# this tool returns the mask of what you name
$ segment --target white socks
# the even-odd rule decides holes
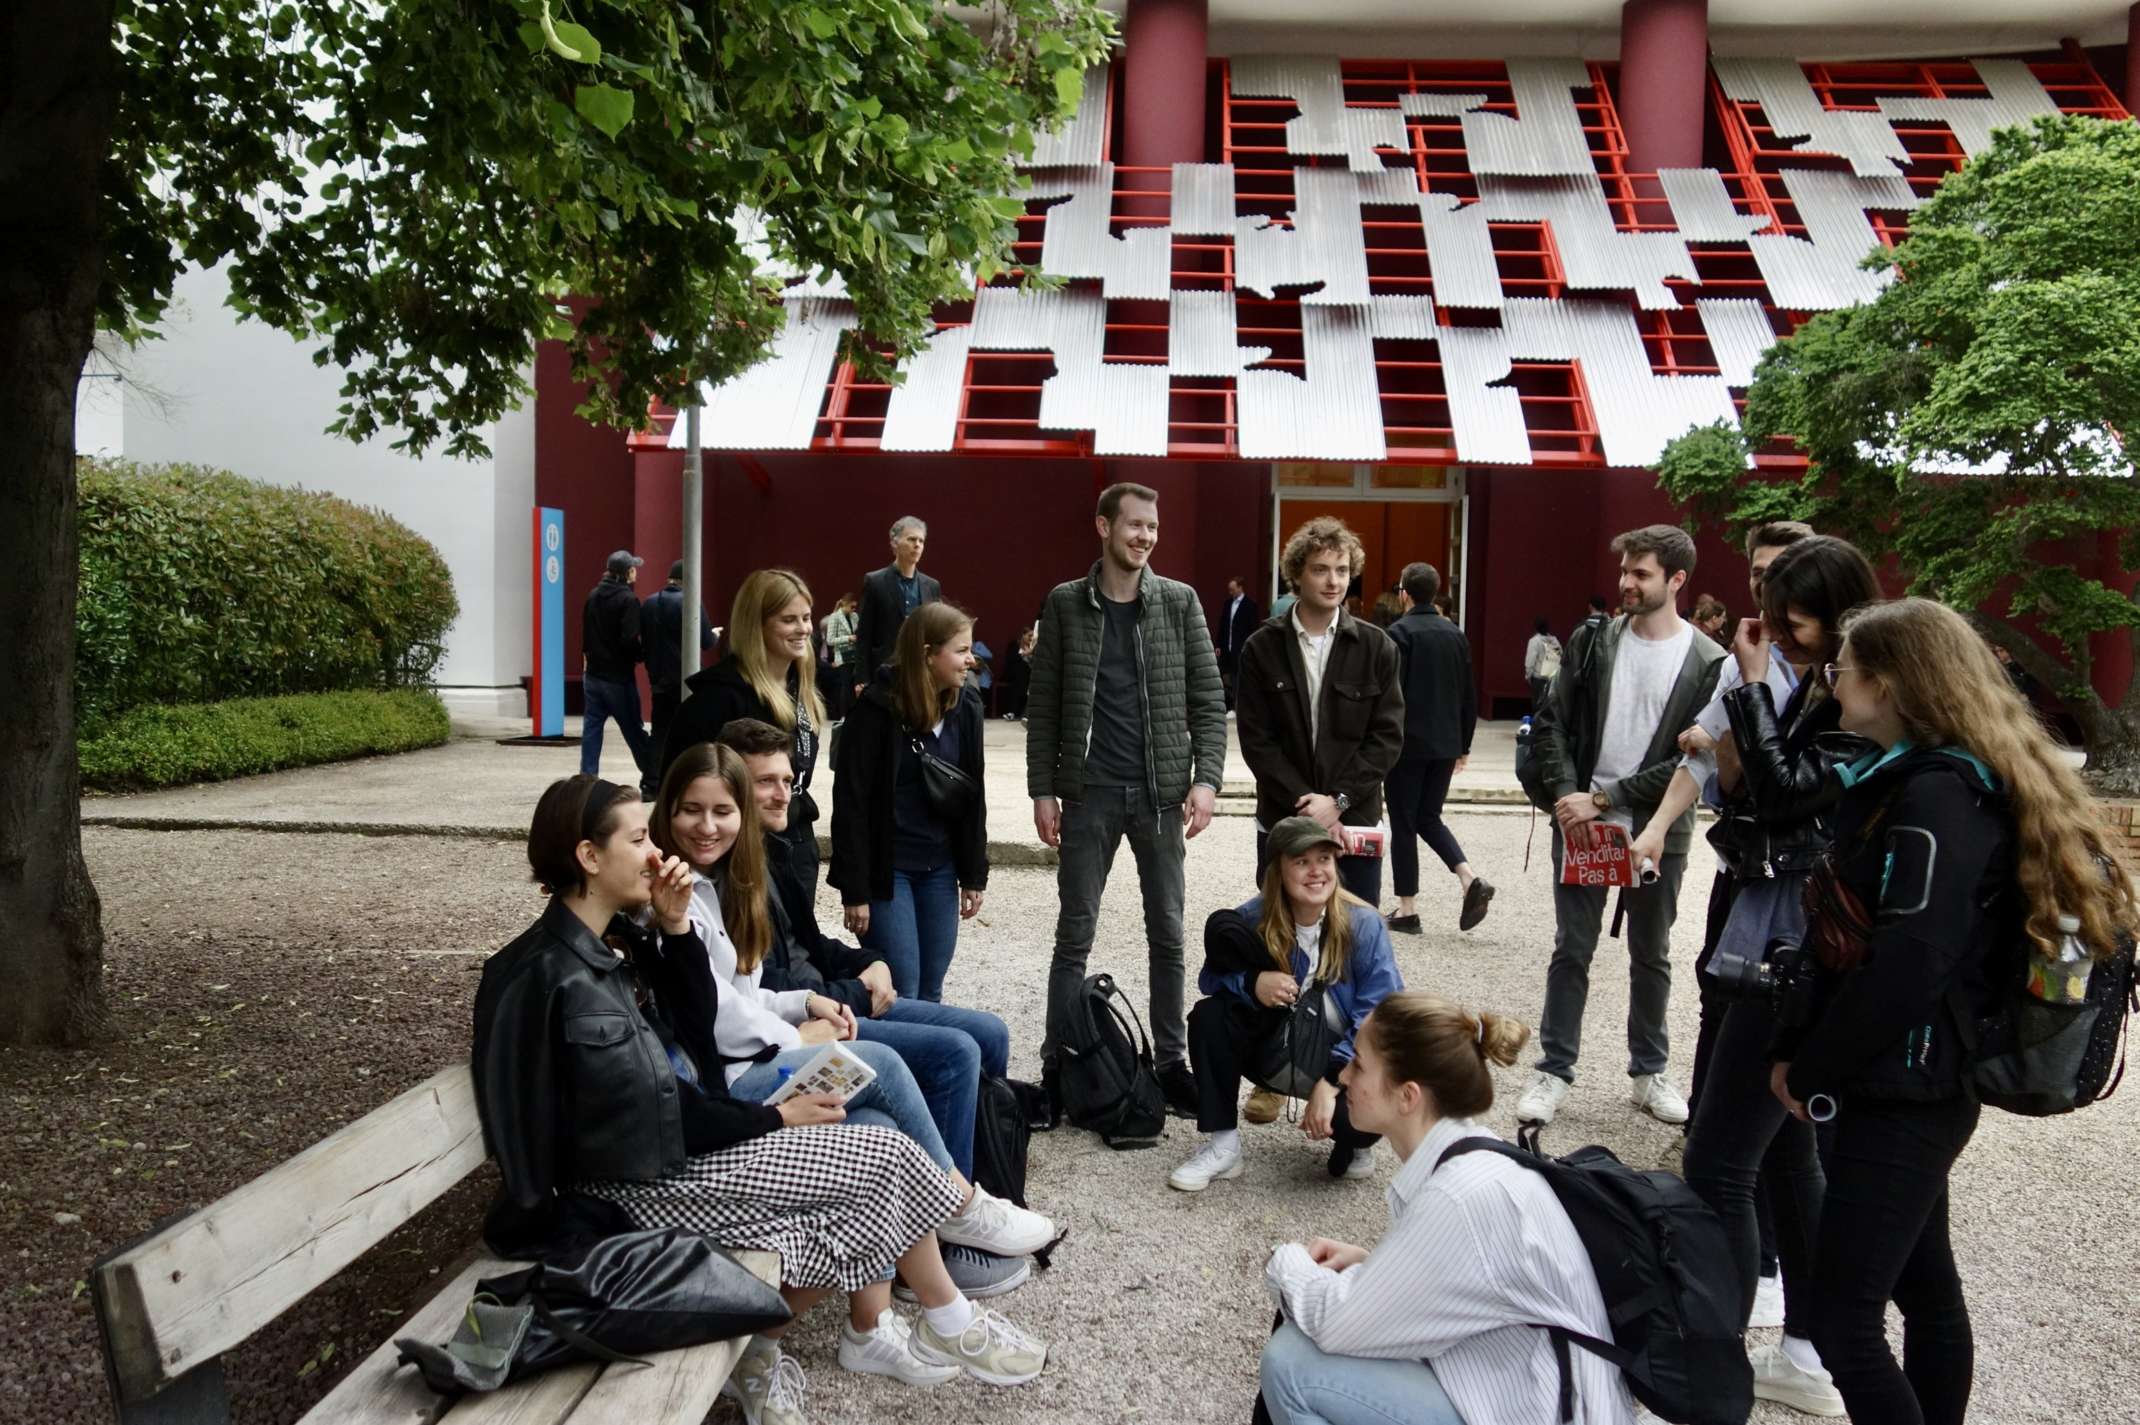
[[[1233,1130],[1222,1130],[1211,1133],[1208,1137],[1212,1146],[1227,1154],[1237,1154],[1240,1150],[1240,1135],[1238,1129]]]
[[[940,1337],[953,1338],[963,1333],[973,1323],[977,1308],[961,1293],[952,1302],[940,1307],[924,1307],[922,1314],[930,1326]]]
[[[1782,1348],[1787,1358],[1796,1366],[1809,1373],[1824,1376],[1828,1374],[1813,1343],[1806,1339],[1787,1335],[1782,1338]]]

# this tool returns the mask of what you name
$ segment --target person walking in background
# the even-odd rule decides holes
[[[1423,838],[1460,882],[1460,930],[1472,930],[1487,913],[1496,888],[1475,873],[1441,814],[1452,778],[1466,766],[1476,723],[1476,698],[1468,639],[1434,604],[1441,577],[1431,564],[1414,562],[1403,569],[1400,591],[1406,610],[1389,630],[1399,656],[1405,722],[1402,752],[1388,779],[1392,868],[1398,912],[1388,922],[1390,930],[1418,934],[1422,926],[1414,903],[1419,887],[1418,840]]]
[[[1269,611],[1268,618],[1277,619],[1285,617],[1290,611],[1296,601],[1296,593],[1281,579],[1280,593],[1273,601]]]
[[[851,593],[843,593],[822,626],[821,637],[824,655],[821,660],[826,670],[824,694],[831,722],[835,727],[845,717],[855,691],[854,668],[857,633],[856,597]]]
[[[1561,883],[1564,838],[1593,836],[1593,823],[1606,819],[1628,833],[1650,819],[1678,768],[1677,736],[1710,698],[1725,652],[1680,617],[1676,602],[1696,562],[1693,539],[1677,526],[1655,525],[1623,533],[1611,543],[1621,562],[1622,619],[1580,629],[1533,727],[1532,754],[1554,799],[1558,834],[1551,840],[1556,928],[1540,1034],[1542,1053],[1535,1078],[1518,1103],[1518,1120],[1549,1124],[1569,1090],[1578,1057],[1591,968],[1610,889]],[[1670,827],[1656,882],[1622,890],[1631,978],[1628,1035],[1632,1102],[1665,1124],[1681,1124],[1689,1117],[1685,1099],[1665,1076],[1669,1047],[1666,1017],[1671,985],[1670,936],[1694,820],[1691,809]]]
[[[585,776],[599,775],[606,720],[616,719],[637,766],[640,794],[650,800],[658,781],[658,748],[650,739],[643,722],[635,669],[644,657],[641,605],[632,592],[642,560],[625,549],[610,554],[603,578],[589,594],[582,608],[583,696],[580,771]]]
[[[890,529],[892,563],[865,576],[856,631],[856,658],[851,667],[852,683],[857,693],[871,684],[879,667],[891,660],[900,626],[919,606],[941,599],[940,582],[918,570],[927,539],[927,525],[912,515],[897,519]]]
[[[1387,632],[1403,614],[1407,607],[1396,590],[1389,590],[1377,596],[1369,617],[1370,622]]]
[[[1358,537],[1337,518],[1321,517],[1307,521],[1287,541],[1280,564],[1299,599],[1286,615],[1270,618],[1253,634],[1242,656],[1237,712],[1242,751],[1257,783],[1257,881],[1263,880],[1268,829],[1288,816],[1305,815],[1327,828],[1375,826],[1381,820],[1384,781],[1403,749],[1404,713],[1397,651],[1386,632],[1352,616],[1342,607],[1348,586],[1366,560]],[[1346,855],[1338,863],[1346,889],[1369,906],[1379,906],[1382,874],[1380,855]]]
[[[924,606],[903,624],[893,659],[860,694],[840,739],[834,778],[833,857],[828,880],[841,893],[846,928],[888,963],[898,995],[940,1003],[943,982],[956,948],[959,922],[979,913],[988,876],[986,805],[984,787],[984,717],[978,693],[965,685],[971,663],[973,620],[961,609],[939,601]]]
[[[1577,626],[1577,633],[1586,627],[1596,631],[1611,621],[1608,601],[1604,595],[1595,594],[1589,597],[1588,609],[1584,618]]]
[[[1227,596],[1215,625],[1219,667],[1225,694],[1226,706],[1230,712],[1236,705],[1236,688],[1240,652],[1259,623],[1260,612],[1256,603],[1247,593],[1244,579],[1237,576],[1227,580]]]
[[[727,631],[729,652],[718,663],[686,680],[691,694],[679,711],[667,744],[661,750],[663,773],[689,747],[717,740],[728,721],[750,717],[776,726],[791,734],[795,795],[784,837],[793,865],[814,896],[820,863],[815,828],[819,809],[809,790],[828,716],[817,684],[812,639],[812,594],[799,575],[787,570],[765,569],[749,573],[736,594]]]
[[[1007,720],[1017,721],[1024,717],[1029,695],[1033,651],[1037,638],[1037,625],[1029,625],[1020,631],[1007,662],[1001,704],[1001,715]]]
[[[1697,598],[1691,618],[1696,628],[1706,636],[1722,645],[1727,644],[1732,640],[1727,628],[1730,620],[1727,607],[1713,595],[1705,593]]]
[[[1192,1117],[1200,1105],[1186,1047],[1183,929],[1185,841],[1208,826],[1225,768],[1226,710],[1212,640],[1195,590],[1148,569],[1159,534],[1158,493],[1125,481],[1101,492],[1094,521],[1102,552],[1085,576],[1056,586],[1046,600],[1032,663],[1026,760],[1036,833],[1043,844],[1059,848],[1059,916],[1049,980],[1042,1076],[1060,1116],[1059,1036],[1065,1017],[1081,993],[1105,885],[1121,841],[1127,837],[1138,869],[1150,966],[1150,1025],[1160,1082],[1172,1113]]]
[[[652,696],[651,746],[657,758],[663,753],[669,728],[681,701],[683,676],[681,643],[684,620],[682,583],[684,568],[681,559],[672,563],[666,585],[643,603],[641,613],[644,654]],[[701,656],[714,645],[713,629],[701,609],[699,647]],[[700,668],[695,664],[690,671],[695,674]]]
[[[1548,619],[1541,613],[1534,622],[1534,632],[1526,646],[1524,661],[1524,671],[1534,711],[1541,705],[1553,678],[1559,671],[1562,653],[1561,641],[1551,633]]]

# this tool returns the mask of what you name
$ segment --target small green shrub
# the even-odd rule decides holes
[[[203,704],[158,704],[138,708],[88,727],[78,745],[83,785],[104,790],[138,790],[214,780],[438,745],[450,736],[448,714],[438,697],[424,690],[400,689],[243,698]]]
[[[421,686],[429,681],[458,608],[447,564],[432,545],[389,516],[319,492],[266,485],[207,468],[83,460],[79,468],[80,577],[77,619],[77,708],[81,725],[140,705],[312,692]]]

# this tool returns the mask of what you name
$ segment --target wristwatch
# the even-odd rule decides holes
[[[1600,790],[1592,792],[1592,803],[1600,813],[1612,811],[1612,803],[1608,794],[1604,791]]]
[[[1349,795],[1341,792],[1333,797],[1334,804],[1341,814],[1348,812],[1352,803]]]

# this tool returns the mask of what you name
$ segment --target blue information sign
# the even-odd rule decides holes
[[[534,519],[535,567],[534,670],[530,700],[535,736],[553,737],[562,735],[564,711],[564,629],[563,554],[564,512],[558,508],[537,508]]]

